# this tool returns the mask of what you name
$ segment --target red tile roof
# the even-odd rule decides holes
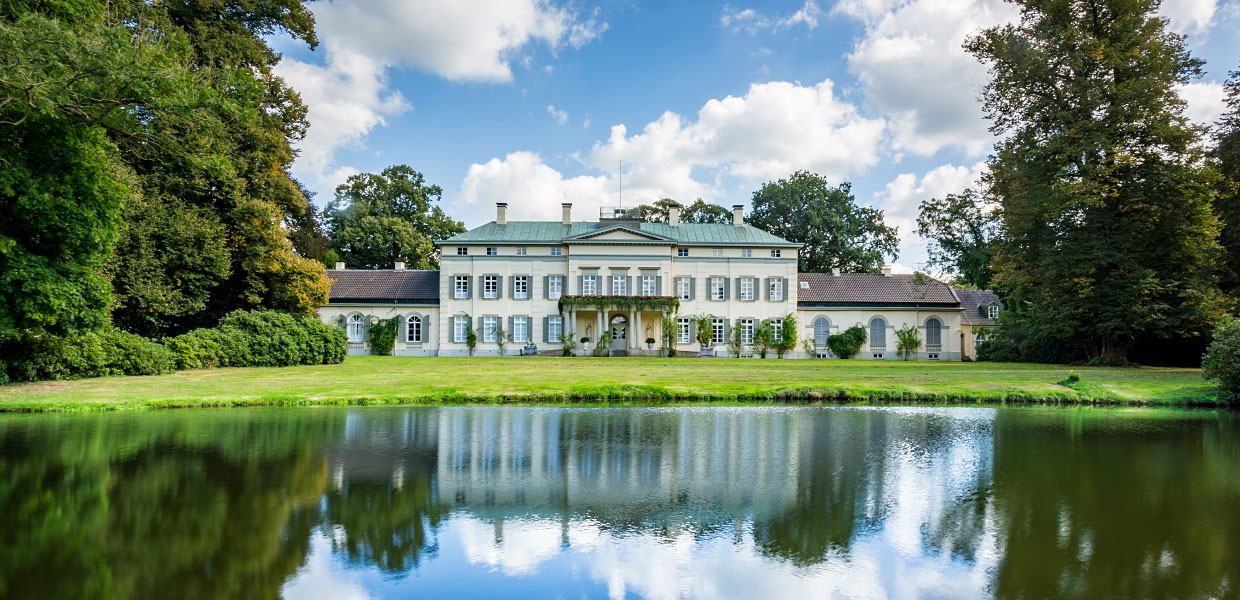
[[[852,273],[837,275],[826,273],[801,273],[798,277],[800,283],[809,285],[799,285],[797,292],[798,303],[833,305],[956,305],[960,302],[947,284],[923,275],[920,282],[915,281],[915,275],[900,274],[890,275],[863,273]]]
[[[332,283],[329,295],[329,302],[392,302],[415,303],[425,302],[439,303],[439,270],[378,270],[362,269],[334,270],[330,269],[325,272]]]

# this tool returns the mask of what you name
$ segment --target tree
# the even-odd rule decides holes
[[[779,333],[779,340],[773,345],[778,357],[782,359],[785,354],[795,349],[799,333],[798,321],[795,314],[787,314],[783,319]]]
[[[303,188],[303,192],[308,200],[305,210],[297,214],[289,214],[285,216],[284,223],[288,232],[287,236],[295,252],[300,256],[326,263],[331,246],[331,239],[324,228],[321,218],[321,212],[313,202],[314,193]]]
[[[897,353],[903,361],[907,361],[914,356],[916,352],[920,349],[922,343],[920,338],[918,328],[910,324],[906,324],[895,332],[897,339]]]
[[[1224,260],[1219,284],[1223,290],[1234,295],[1240,290],[1240,70],[1231,72],[1225,86],[1227,111],[1218,122],[1215,134],[1216,145],[1212,152],[1212,157],[1222,177],[1219,195],[1214,204],[1215,211],[1221,222],[1220,241],[1224,250]]]
[[[1134,340],[1142,336],[1200,336],[1220,309],[1220,296],[1213,278],[1217,225],[1211,209],[1216,184],[1196,144],[1200,131],[1187,122],[1177,88],[1200,74],[1201,63],[1185,50],[1182,36],[1166,31],[1166,21],[1153,15],[1156,0],[1061,0],[1054,2],[1021,1],[1021,23],[990,28],[966,40],[965,49],[990,66],[991,79],[981,95],[992,132],[1002,137],[990,162],[987,196],[1000,202],[1005,236],[996,253],[996,286],[1016,302],[1028,302],[1042,319],[1042,328],[1053,337],[1083,345],[1104,363],[1124,364]]]
[[[806,245],[800,251],[798,266],[801,272],[826,272],[836,268],[852,272],[878,272],[885,262],[884,256],[896,257],[898,245],[897,228],[886,226],[881,210],[856,205],[849,182],[833,188],[822,176],[799,170],[788,178],[766,183],[752,195],[753,210],[748,220],[750,224],[785,239]]]
[[[722,206],[707,202],[698,197],[689,207],[669,198],[663,198],[650,205],[639,206],[646,221],[651,222],[664,223],[668,222],[671,208],[682,208],[680,219],[681,223],[699,223],[730,224],[732,220],[732,214],[730,210]]]
[[[348,268],[374,269],[393,268],[394,262],[403,260],[410,268],[423,269],[434,268],[433,259],[434,248],[431,240],[415,231],[413,225],[406,221],[393,217],[364,216],[360,219],[347,221],[335,234],[335,244]]]
[[[381,174],[367,173],[350,176],[347,181],[336,188],[336,197],[324,209],[324,218],[333,239],[334,245],[348,266],[357,267],[368,263],[351,255],[352,249],[348,244],[357,241],[349,236],[349,227],[368,218],[380,219],[385,223],[404,222],[410,235],[402,235],[403,244],[398,254],[405,257],[407,263],[434,269],[438,264],[438,257],[434,255],[432,241],[444,239],[465,231],[462,223],[452,219],[439,207],[432,204],[442,198],[442,189],[435,185],[427,185],[422,174],[405,165],[398,165],[385,168]]]
[[[994,248],[999,234],[999,220],[997,215],[986,207],[976,192],[970,187],[959,194],[947,194],[942,200],[935,198],[920,203],[916,234],[930,240],[927,250],[929,266],[935,266],[957,276],[957,281],[977,289],[988,289],[993,275]]]

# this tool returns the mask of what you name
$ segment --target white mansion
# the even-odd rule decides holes
[[[676,319],[676,350],[695,353],[708,344],[718,356],[731,356],[728,341],[739,327],[744,356],[750,356],[756,330],[765,321],[779,331],[786,316],[795,315],[801,331],[797,338],[813,343],[812,354],[800,340],[789,357],[828,357],[827,337],[859,324],[866,329],[868,339],[857,358],[897,360],[895,331],[911,324],[923,340],[917,359],[954,361],[971,354],[976,340],[970,328],[991,323],[1001,305],[990,292],[972,292],[966,300],[948,285],[923,276],[883,274],[797,273],[797,252],[801,246],[744,223],[740,205],[733,208],[733,224],[680,223],[678,211],[672,211],[667,223],[644,223],[634,211],[606,208],[597,222],[571,221],[571,204],[564,204],[562,221],[507,221],[505,203],[498,203],[496,220],[437,243],[442,267],[439,271],[406,270],[400,262],[391,270],[334,269],[327,272],[332,284],[329,300],[319,311],[323,321],[345,325],[352,354],[367,354],[369,322],[399,316],[395,355],[460,356],[468,354],[467,335],[476,333],[476,355],[518,354],[524,346],[541,354],[560,355],[560,335],[590,340],[577,354],[591,353],[600,339],[608,340],[613,356],[664,354],[660,324],[665,317]],[[710,319],[712,337],[704,344],[697,337],[696,316]]]

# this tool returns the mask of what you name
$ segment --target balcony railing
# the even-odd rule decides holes
[[[643,212],[641,208],[604,207],[600,209],[600,221],[607,220],[643,221]]]

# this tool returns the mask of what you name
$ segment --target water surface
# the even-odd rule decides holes
[[[12,415],[0,417],[0,590],[3,598],[391,598],[401,597],[660,598],[1222,598],[1240,595],[1240,418],[1228,412],[1128,409],[747,407],[657,408],[413,407],[190,410],[104,415]]]

